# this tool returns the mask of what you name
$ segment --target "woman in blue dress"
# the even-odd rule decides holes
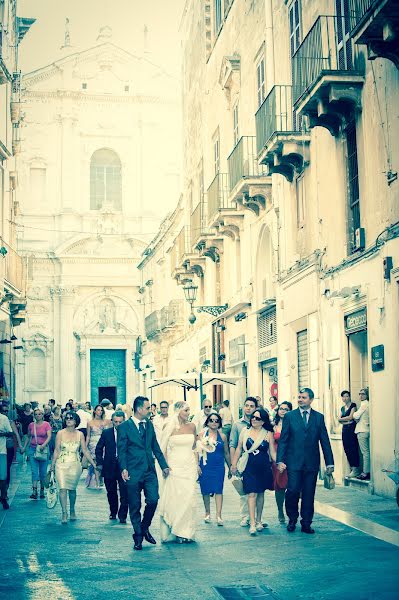
[[[272,461],[276,461],[276,450],[272,426],[267,412],[262,408],[257,408],[251,416],[250,423],[250,428],[241,431],[237,448],[232,464],[231,471],[233,475],[238,472],[242,474],[244,491],[248,498],[248,505],[250,520],[249,535],[256,535],[257,531],[263,531],[262,516],[264,501],[264,493],[266,489],[273,490]]]
[[[222,424],[222,418],[216,413],[211,413],[207,418],[204,425],[204,429],[199,435],[197,444],[197,448],[200,458],[199,465],[201,472],[199,479],[205,510],[205,515],[204,519],[205,523],[210,523],[211,519],[210,508],[210,496],[214,494],[216,507],[216,520],[218,526],[223,526],[222,514],[223,496],[223,490],[225,471],[225,461],[229,469],[229,477],[230,475],[230,456],[226,436],[221,432]]]

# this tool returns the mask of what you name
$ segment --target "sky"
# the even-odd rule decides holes
[[[20,69],[25,73],[50,63],[58,56],[59,49],[63,45],[65,32],[65,19],[69,18],[70,40],[74,49],[79,50],[95,45],[100,27],[108,25],[113,29],[113,42],[134,54],[142,55],[144,47],[144,27],[148,28],[147,43],[147,52],[152,61],[162,67],[167,72],[180,79],[180,44],[178,30],[185,0],[18,0],[18,16],[37,18],[20,47],[19,54]]]

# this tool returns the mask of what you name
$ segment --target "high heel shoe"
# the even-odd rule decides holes
[[[63,511],[62,516],[61,522],[63,525],[68,523],[68,517],[67,513],[64,513]]]
[[[222,518],[221,517],[217,517],[217,525],[220,526],[224,526],[224,523]]]
[[[257,532],[263,531],[264,528],[262,522],[256,522],[255,527]]]
[[[257,534],[257,530],[255,526],[250,526],[249,530],[249,534],[252,536],[258,535]]]
[[[209,523],[211,522],[211,518],[210,514],[206,514],[208,515],[205,515],[204,520],[205,523]]]
[[[70,521],[75,521],[77,520],[76,513],[73,511],[71,511],[70,514]]]

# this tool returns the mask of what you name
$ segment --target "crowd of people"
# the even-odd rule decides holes
[[[86,488],[99,491],[105,486],[109,508],[109,519],[125,524],[129,515],[133,530],[134,549],[140,550],[144,540],[151,544],[157,543],[150,532],[150,526],[157,507],[159,512],[161,542],[189,543],[195,539],[198,483],[204,506],[204,523],[223,526],[223,494],[226,474],[239,492],[240,526],[249,528],[249,535],[255,536],[268,526],[262,519],[265,490],[274,490],[278,521],[293,533],[300,513],[302,532],[312,533],[315,488],[320,466],[320,445],[323,452],[327,473],[333,473],[334,461],[323,415],[311,407],[314,395],[310,387],[299,391],[297,410],[290,402],[271,397],[266,407],[259,397],[246,397],[239,420],[234,421],[228,399],[216,406],[205,396],[200,412],[192,416],[187,402],[177,402],[172,406],[164,399],[158,407],[143,396],[136,397],[132,405],[114,405],[106,398],[96,406],[69,400],[62,409],[53,398],[43,407],[29,403],[11,412],[7,401],[0,401],[0,486],[2,507],[9,508],[7,495],[11,466],[17,446],[29,462],[32,476],[32,501],[44,498],[49,475],[54,473],[59,493],[62,525],[76,519],[76,492],[83,470],[87,467]],[[361,389],[359,407],[352,401],[348,391],[342,391],[343,406],[339,418],[342,425],[342,442],[350,467],[349,476],[365,480],[370,479],[369,448],[368,389]],[[215,504],[215,517],[211,505],[212,496]],[[142,495],[146,505],[142,511]]]

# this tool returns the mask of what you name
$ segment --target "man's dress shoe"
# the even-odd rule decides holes
[[[126,519],[119,519],[119,523],[122,524],[126,524],[127,520],[126,522]]]
[[[289,521],[288,525],[287,526],[287,531],[290,532],[294,532],[296,527],[296,523],[293,521]]]
[[[155,544],[154,545],[157,543],[156,541],[153,537],[148,530],[145,532],[144,533],[144,539],[151,544]]]
[[[142,546],[143,536],[138,534],[133,534],[134,545],[134,549],[137,550],[142,550]]]
[[[315,532],[315,530],[309,526],[306,526],[302,525],[301,530],[304,533],[310,534],[314,534]]]
[[[109,520],[116,520],[117,516],[116,518],[116,515],[110,514],[109,516]]]

